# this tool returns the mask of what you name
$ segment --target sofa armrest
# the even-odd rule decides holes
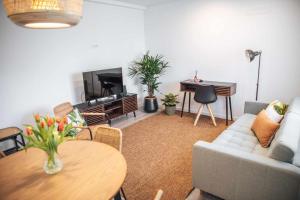
[[[266,108],[267,108],[268,104],[267,103],[255,102],[247,102],[246,100],[244,108],[244,113],[248,113],[256,115],[262,110]]]
[[[240,151],[215,144],[199,141],[193,146],[193,186],[200,189],[225,199],[233,200],[268,199],[277,200],[300,199],[300,168],[288,163],[281,162],[270,158],[249,153]]]

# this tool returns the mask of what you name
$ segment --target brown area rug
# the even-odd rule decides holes
[[[192,146],[196,141],[201,140],[211,142],[226,128],[225,121],[221,119],[216,119],[218,126],[214,127],[209,117],[201,116],[197,126],[195,128],[193,125],[195,114],[190,114],[186,113],[182,119],[179,114],[172,116],[168,116],[163,113],[161,113],[145,119],[124,129],[123,130],[123,153],[127,161],[128,167],[128,173],[123,187],[125,191],[128,200],[150,200],[154,198],[158,190],[162,189],[164,192],[162,200],[183,200],[192,188]]]

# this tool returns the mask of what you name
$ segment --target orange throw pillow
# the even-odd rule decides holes
[[[251,128],[252,131],[254,132],[262,147],[269,147],[270,144],[275,135],[276,132],[280,125],[270,119],[269,118],[265,110],[262,110],[257,116]]]

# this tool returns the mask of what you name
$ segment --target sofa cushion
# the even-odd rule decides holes
[[[277,132],[273,141],[269,149],[268,156],[272,158],[280,161],[287,162],[291,163],[293,160],[293,158],[298,149],[298,142],[300,138],[300,115],[293,113],[290,112],[285,115],[285,117],[281,123],[281,126]]]
[[[264,148],[262,148],[257,139],[251,130],[251,127],[256,117],[256,115],[246,113],[239,118],[212,143],[215,143],[224,146],[233,148],[239,150],[244,151],[249,153],[253,153],[265,156],[267,154],[267,150]]]
[[[261,145],[261,146],[266,148],[269,147],[270,144],[276,132],[280,125],[269,118],[265,110],[262,110],[257,116],[251,128],[251,129],[254,133],[259,141]]]
[[[253,123],[256,117],[256,115],[246,113],[246,114],[243,115],[236,120],[229,128],[232,127],[237,126],[247,128],[247,130],[250,130]]]
[[[257,139],[251,131],[237,131],[232,129],[232,126],[231,129],[225,130],[220,136],[216,138],[213,143],[218,145],[232,148],[237,150],[240,151],[257,154],[259,155],[266,156],[267,152],[268,152],[266,148],[262,148]]]
[[[251,135],[254,133],[251,130],[252,125],[255,119],[256,119],[256,115],[246,113],[237,119],[233,124],[229,126],[227,130],[232,130],[240,132],[246,134]]]
[[[290,103],[288,108],[287,113],[294,113],[300,115],[300,97],[296,97],[296,99],[295,97],[291,103]]]

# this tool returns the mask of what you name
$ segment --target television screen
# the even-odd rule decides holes
[[[112,69],[99,70],[97,71],[85,72],[83,73],[83,77],[85,96],[85,100],[88,101],[117,94],[121,94],[123,91],[123,89],[122,68],[114,68]]]

